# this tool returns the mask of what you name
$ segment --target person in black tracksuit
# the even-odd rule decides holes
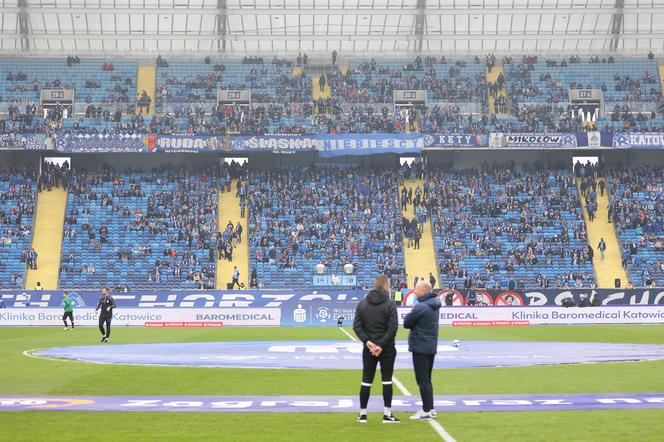
[[[367,423],[367,407],[370,395],[370,391],[378,364],[380,361],[383,391],[384,407],[383,423],[396,423],[400,421],[391,413],[391,405],[393,393],[392,378],[396,356],[395,340],[398,324],[396,305],[389,297],[389,279],[384,275],[379,275],[375,280],[375,286],[358,305],[353,326],[354,332],[364,345],[362,357],[363,363],[363,369],[360,393],[360,414],[356,421],[360,423]]]
[[[99,301],[95,310],[96,313],[101,310],[99,317],[99,327],[102,337],[101,342],[108,342],[111,330],[111,323],[113,312],[113,310],[116,306],[114,299],[110,296],[108,287],[104,287],[102,290],[102,296]]]
[[[439,317],[439,311],[442,305],[440,299],[432,291],[431,285],[426,281],[422,281],[415,287],[415,292],[418,302],[404,318],[404,327],[410,330],[408,342],[409,350],[412,354],[414,369],[423,405],[423,410],[410,418],[417,420],[426,420],[437,417],[433,406],[433,391],[431,376],[438,345]]]

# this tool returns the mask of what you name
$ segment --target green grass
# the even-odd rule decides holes
[[[57,328],[1,328],[0,333],[0,394],[65,395],[355,395],[361,370],[298,370],[230,369],[182,367],[148,367],[92,364],[27,358],[21,353],[25,350],[58,346],[87,345],[97,342],[97,331],[91,328],[65,332]],[[405,422],[397,428],[378,424],[378,414],[366,427],[353,424],[353,414],[260,414],[35,412],[0,412],[0,440],[158,440],[308,440],[327,441],[362,440],[438,440],[428,424]],[[434,386],[438,394],[574,393],[595,392],[664,392],[664,361],[631,363],[470,369],[437,368],[434,372]],[[663,410],[612,410],[604,411],[469,413],[442,414],[441,422],[458,441],[470,440],[661,440]],[[664,343],[664,326],[581,326],[577,327],[441,328],[441,339]],[[347,340],[346,336],[335,328],[237,328],[186,330],[114,328],[112,343],[183,342],[262,340]],[[395,375],[412,393],[418,390],[411,370],[398,370]],[[399,337],[404,340],[407,334],[401,329]],[[61,433],[67,423],[71,430]],[[106,435],[98,430],[108,427]]]

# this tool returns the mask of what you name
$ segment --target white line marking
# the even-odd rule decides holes
[[[448,442],[457,442],[444,428],[442,425],[435,420],[427,421],[434,430],[440,436],[443,441]],[[394,375],[392,380],[397,387],[403,395],[408,396],[413,396],[399,380]],[[347,332],[343,327],[339,327],[344,334],[354,341],[357,341],[357,339]]]
[[[356,338],[346,331],[343,327],[339,327],[340,330],[348,337],[353,341],[357,341],[357,338]]]
[[[394,376],[393,376],[392,380],[397,387],[402,393],[403,394],[407,396],[412,396],[412,395],[400,381]]]
[[[431,426],[445,442],[456,442],[456,438],[455,440],[444,428],[440,423],[435,420],[429,420],[428,422]]]

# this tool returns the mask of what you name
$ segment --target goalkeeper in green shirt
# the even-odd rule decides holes
[[[67,322],[67,318],[69,318],[71,322],[71,329],[74,329],[73,305],[71,299],[68,295],[68,291],[64,291],[63,294],[64,299],[63,300],[64,313],[63,317],[63,321],[65,325],[65,331],[70,329]]]

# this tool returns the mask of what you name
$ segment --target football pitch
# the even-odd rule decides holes
[[[298,396],[310,399],[357,395],[361,376],[359,363],[352,369],[282,369],[100,364],[28,357],[25,351],[57,347],[130,344],[279,341],[351,341],[339,328],[255,328],[167,329],[113,328],[112,344],[100,344],[97,329],[81,328],[66,332],[59,328],[6,328],[0,329],[0,396],[60,397],[87,396],[199,397],[203,396],[254,397]],[[443,440],[434,428],[425,422],[411,422],[406,413],[394,412],[402,421],[400,425],[381,425],[382,408],[374,407],[369,410],[369,424],[359,425],[354,422],[358,410],[343,412],[258,412],[42,411],[0,411],[0,440],[16,441],[61,440],[123,440],[344,441],[364,440],[427,441]],[[438,362],[433,377],[435,395],[504,395],[620,393],[625,395],[643,393],[664,396],[664,360],[651,361],[477,368],[449,368]],[[438,406],[438,421],[456,441],[540,441],[563,440],[594,441],[653,441],[662,439],[663,408],[553,411],[449,412]],[[465,341],[570,342],[664,344],[664,326],[599,326],[537,327],[440,328],[441,343],[459,339],[464,347]],[[418,390],[412,369],[397,369],[394,374],[405,390],[417,395]],[[377,377],[371,395],[380,398],[380,383]],[[398,339],[407,339],[406,331],[399,329]],[[403,395],[395,388],[395,397]]]

